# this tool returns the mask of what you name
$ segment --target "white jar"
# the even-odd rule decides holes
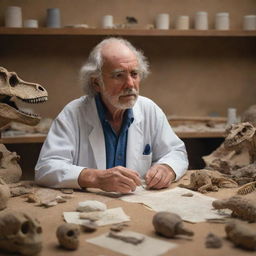
[[[24,27],[29,28],[38,28],[38,21],[34,19],[28,19],[24,21]]]
[[[175,25],[175,29],[180,30],[188,30],[189,28],[189,16],[179,16],[176,18]]]
[[[156,27],[156,29],[160,29],[167,30],[170,28],[170,21],[169,14],[165,13],[160,13],[162,14],[158,14],[156,17],[155,23]]]
[[[101,25],[102,23],[102,28],[113,28],[113,16],[111,15],[105,15],[102,17],[102,21]]]
[[[229,14],[230,13],[224,12],[220,13],[216,13],[215,20],[215,29],[218,30],[229,30],[230,27]]]
[[[208,30],[208,13],[206,12],[197,12],[195,16],[195,29],[200,30]]]
[[[8,27],[22,27],[22,11],[21,7],[15,6],[8,6],[5,11],[5,26]]]
[[[256,30],[256,15],[245,15],[243,19],[243,29],[246,30]]]
[[[229,126],[233,124],[237,123],[237,115],[236,111],[237,112],[236,108],[228,108],[227,113],[227,125]]]

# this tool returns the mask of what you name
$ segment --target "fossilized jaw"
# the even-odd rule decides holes
[[[41,85],[34,83],[27,82],[19,78],[15,72],[9,72],[4,68],[0,66],[0,119],[4,119],[0,123],[0,127],[4,126],[11,121],[19,122],[30,125],[35,125],[39,123],[40,119],[38,115],[22,112],[24,111],[19,110],[15,103],[11,100],[15,98],[27,103],[33,104],[38,103],[42,103],[47,101],[48,93]]]
[[[235,146],[236,146],[242,143],[251,141],[255,133],[256,129],[253,125],[248,122],[243,122],[245,123],[233,124],[231,127],[228,132],[228,134],[224,142],[224,146],[229,148]]]

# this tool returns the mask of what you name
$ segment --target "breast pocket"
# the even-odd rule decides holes
[[[141,175],[143,177],[151,166],[152,162],[152,151],[150,154],[146,155],[142,155],[140,159],[138,165],[139,163],[139,169],[138,167],[139,172]]]

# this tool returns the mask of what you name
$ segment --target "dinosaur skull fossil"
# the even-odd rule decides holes
[[[48,94],[46,90],[42,86],[38,84],[24,81],[20,78],[18,76],[15,72],[10,72],[4,68],[0,66],[0,128],[4,126],[10,122],[10,121],[14,121],[19,122],[30,125],[34,125],[38,124],[40,120],[39,116],[34,114],[23,112],[19,110],[15,103],[12,100],[14,97],[27,103],[41,103],[46,101]]]
[[[32,255],[37,253],[41,251],[42,247],[42,229],[37,219],[32,218],[27,214],[20,212],[16,212],[12,210],[5,210],[0,213],[0,248],[8,252],[16,252],[20,253],[24,255]]]
[[[253,125],[248,122],[245,122],[243,123],[234,124],[227,130],[228,134],[226,138],[225,137],[224,145],[225,147],[230,148],[238,145],[243,143],[247,143],[251,141],[255,133],[256,129]]]

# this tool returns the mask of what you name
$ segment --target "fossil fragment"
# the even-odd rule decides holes
[[[8,151],[4,144],[0,144],[0,178],[2,178],[7,184],[12,183],[18,182],[20,180],[22,173],[22,171],[18,163],[19,159],[20,161],[20,156],[15,153],[17,152],[12,152]],[[0,117],[1,119],[1,114]]]
[[[24,187],[13,187],[15,188],[10,188],[11,196],[14,197],[26,194],[29,194],[31,191],[32,190]]]
[[[243,195],[250,193],[256,190],[256,181],[252,182],[246,184],[239,188],[239,190],[237,192],[238,194]]]
[[[256,250],[256,233],[255,229],[250,228],[249,225],[236,220],[226,224],[225,229],[227,237],[227,239],[228,239],[237,246],[248,250]]]
[[[234,196],[227,199],[213,201],[212,204],[215,209],[224,209],[228,208],[228,209],[232,210],[232,217],[237,217],[241,219],[246,220],[250,222],[256,222],[256,200],[251,199],[240,196]]]
[[[184,197],[193,197],[193,193],[186,193],[181,195]]]
[[[131,236],[130,234],[126,234],[125,232],[118,232],[110,231],[108,235],[110,237],[121,240],[127,243],[130,243],[136,245],[142,243],[144,241],[145,237],[142,235]]]
[[[222,246],[222,239],[216,235],[212,233],[209,233],[206,238],[205,243],[206,248],[221,248]]]
[[[229,188],[236,187],[238,186],[236,182],[229,178],[227,178],[219,172],[217,171],[212,171],[204,169],[200,169],[202,170],[197,170],[190,175],[190,184],[186,185],[184,184],[180,184],[179,187],[185,188],[197,191],[201,193],[205,193],[208,191],[218,191],[218,188],[223,188],[221,187]]]
[[[119,232],[123,230],[125,226],[126,227],[129,225],[126,223],[117,223],[119,224],[115,224],[111,226],[110,230],[112,231]]]
[[[2,210],[6,208],[7,207],[7,203],[10,197],[10,190],[7,184],[0,178],[0,210]]]
[[[42,228],[38,220],[30,216],[29,214],[25,213],[7,210],[3,210],[5,211],[0,212],[0,248],[8,252],[15,252],[20,253],[24,255],[32,255],[36,254],[40,252],[42,248]]]
[[[169,212],[159,212],[154,215],[153,220],[153,225],[155,229],[155,231],[161,235],[170,238],[176,237],[174,236],[178,235],[182,235],[193,236],[194,234],[193,232],[184,228],[182,220],[179,215]]]
[[[65,223],[63,224],[62,224],[57,228],[56,235],[60,245],[64,248],[67,249],[71,250],[75,250],[78,248],[79,244],[79,240],[80,230],[79,225],[70,223]]]
[[[94,200],[86,200],[88,201],[79,202],[79,204],[77,208],[77,211],[82,212],[88,212],[101,211],[105,211],[107,208],[105,204],[101,202]]]
[[[92,232],[96,231],[98,226],[93,222],[91,221],[87,223],[85,222],[81,224],[80,225],[83,231],[86,232]]]
[[[74,190],[69,188],[63,188],[61,189],[60,189],[62,193],[67,194],[73,194]]]
[[[96,221],[102,218],[103,215],[102,212],[98,211],[94,212],[82,212],[79,214],[79,218],[82,219],[87,219],[91,221]]]

